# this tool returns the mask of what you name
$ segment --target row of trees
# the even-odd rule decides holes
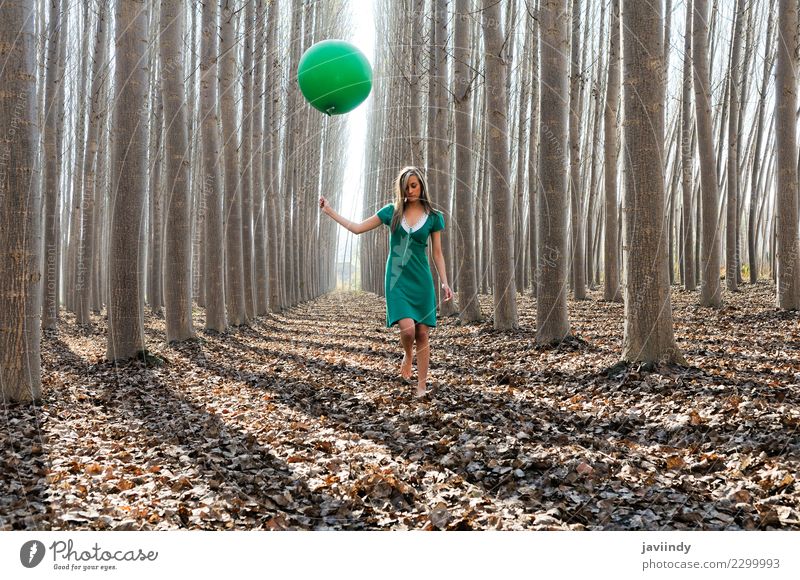
[[[797,1],[745,0],[723,3],[694,0],[657,2],[557,0],[530,2],[411,1],[381,2],[375,27],[389,42],[376,53],[376,70],[387,81],[379,86],[371,110],[366,216],[382,201],[388,172],[409,160],[427,167],[434,204],[452,217],[445,245],[462,320],[478,320],[477,292],[494,293],[493,326],[503,330],[517,327],[516,292],[531,291],[537,300],[537,340],[541,343],[560,341],[570,334],[566,295],[584,300],[588,289],[602,285],[604,300],[626,301],[623,359],[632,360],[681,360],[672,335],[670,285],[679,279],[686,291],[700,286],[699,304],[714,308],[722,305],[721,277],[729,291],[737,291],[745,271],[751,283],[764,275],[777,279],[777,302],[782,309],[798,307],[797,145],[794,140],[796,103]],[[369,243],[361,248],[365,288],[381,293],[383,249]]]
[[[375,77],[366,150],[365,203],[367,216],[388,200],[396,169],[411,162],[426,167],[435,204],[447,217],[444,251],[459,304],[444,306],[467,322],[481,319],[477,293],[492,292],[496,329],[517,327],[516,292],[531,290],[537,299],[537,341],[548,344],[569,337],[568,289],[577,300],[602,283],[605,300],[625,300],[624,359],[681,361],[672,333],[670,283],[679,277],[686,290],[700,284],[699,304],[720,307],[723,242],[726,288],[736,291],[744,268],[753,283],[761,274],[775,277],[779,307],[797,308],[800,297],[796,121],[797,0],[682,1],[496,0],[383,0],[377,3]],[[205,309],[205,328],[217,332],[317,296],[334,286],[335,223],[320,219],[315,199],[323,191],[335,207],[342,200],[346,127],[341,118],[324,118],[302,102],[294,76],[302,51],[319,39],[349,36],[343,1],[141,0],[14,0],[4,3],[0,45],[5,59],[0,96],[0,384],[5,400],[29,400],[40,396],[40,329],[56,329],[62,304],[85,326],[105,305],[108,316],[108,358],[125,359],[144,352],[144,304],[165,316],[168,340],[186,340],[194,334],[193,303]],[[364,289],[381,293],[387,246],[384,234],[371,233],[360,249]],[[747,238],[747,260],[738,252]]]
[[[57,329],[63,305],[86,327],[105,306],[108,319],[107,354],[112,361],[145,355],[144,305],[165,318],[167,341],[181,341],[194,337],[193,304],[205,307],[205,329],[220,332],[319,295],[334,285],[335,223],[318,221],[316,199],[320,191],[339,192],[341,187],[347,125],[340,119],[323,119],[301,101],[294,74],[303,51],[319,39],[350,34],[342,1],[313,2],[221,0],[202,3],[180,0],[45,0],[31,1],[4,3],[1,46],[8,51],[9,62],[3,68],[1,121],[4,147],[0,247],[1,306],[0,379],[4,400],[30,400],[40,397],[40,331]]]

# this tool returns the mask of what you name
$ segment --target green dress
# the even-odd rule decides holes
[[[436,327],[436,300],[432,274],[426,251],[429,234],[444,229],[444,217],[439,211],[429,214],[420,228],[410,233],[400,225],[390,235],[390,249],[386,264],[385,279],[386,314],[386,327],[390,327],[403,318],[412,318],[415,322],[425,324],[431,327]],[[390,226],[394,211],[394,204],[387,204],[378,211],[377,215],[385,225]]]

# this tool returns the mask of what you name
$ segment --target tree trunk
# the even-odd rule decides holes
[[[234,20],[239,9],[233,0],[220,0],[222,9],[219,47],[220,79],[220,91],[225,168],[224,172],[225,188],[224,198],[225,216],[224,224],[226,237],[225,254],[226,286],[225,294],[228,318],[231,325],[238,326],[248,322],[245,306],[244,288],[242,222],[242,203],[237,145],[237,123],[235,107],[236,57],[236,38],[234,28]]]
[[[165,206],[166,222],[165,235],[166,249],[163,262],[164,272],[164,294],[166,329],[167,342],[183,341],[193,337],[191,267],[192,250],[191,219],[191,192],[189,188],[189,171],[188,120],[184,89],[185,74],[181,52],[184,30],[184,8],[182,0],[161,0],[160,33],[160,51],[161,80],[166,126],[164,145],[166,164],[166,189]]]
[[[470,237],[477,236],[475,214],[475,197],[469,189],[458,184],[473,183],[472,150],[471,103],[474,79],[473,71],[470,65],[471,29],[471,16],[467,0],[456,0],[453,27],[454,40],[452,89],[454,117],[455,176],[456,216],[458,228],[451,227],[451,236],[464,232]],[[472,322],[481,320],[482,316],[478,299],[475,242],[467,239],[458,244],[459,252],[456,256],[456,272],[458,296],[459,316],[463,322]]]
[[[800,307],[800,273],[798,231],[798,189],[796,121],[797,101],[797,85],[798,5],[797,0],[780,0],[778,14],[778,36],[775,92],[776,106],[777,195],[776,202],[777,300],[778,308],[794,311]]]
[[[526,17],[527,26],[531,28],[532,42],[530,111],[529,122],[529,136],[530,142],[527,161],[528,167],[528,187],[529,195],[528,216],[529,230],[528,239],[531,275],[530,276],[532,297],[536,298],[537,293],[537,277],[535,271],[538,261],[538,240],[536,215],[540,191],[539,178],[537,170],[538,152],[539,146],[538,137],[539,117],[540,113],[539,100],[539,21],[531,16]]]
[[[147,145],[145,126],[137,116],[145,108],[147,80],[144,54],[147,44],[147,12],[144,0],[118,0],[116,4],[115,76],[113,156],[112,169],[112,196],[109,256],[109,294],[107,355],[110,360],[130,359],[144,350],[143,301],[140,284],[141,276],[140,242],[146,186],[145,150]]]
[[[598,176],[600,156],[599,146],[600,142],[602,96],[602,85],[601,76],[604,69],[604,57],[603,50],[605,10],[605,3],[602,3],[600,13],[598,41],[597,48],[599,62],[596,66],[593,75],[593,87],[590,93],[591,99],[590,109],[592,114],[591,124],[592,128],[591,140],[588,146],[592,149],[590,167],[588,174],[588,197],[586,205],[586,215],[584,232],[585,238],[585,245],[586,279],[590,289],[594,289],[596,285],[596,272],[599,267],[595,262],[595,248],[594,244],[596,238],[593,234],[595,230],[595,221],[597,200]],[[587,30],[589,26],[587,21]]]
[[[41,198],[36,171],[36,152],[39,145],[39,124],[37,119],[36,64],[36,37],[34,29],[34,3],[23,0],[5,1],[0,29],[0,43],[3,55],[0,75],[0,131],[4,137],[0,154],[0,336],[0,392],[3,404],[34,401],[41,397],[41,368],[40,357],[42,286],[41,246],[42,242]]]
[[[693,292],[696,288],[694,257],[694,233],[692,213],[693,173],[693,146],[691,107],[691,99],[692,79],[691,72],[692,60],[691,53],[692,47],[691,42],[692,4],[691,0],[687,0],[685,20],[684,51],[681,110],[681,174],[682,196],[682,221],[683,225],[681,238],[682,250],[682,280],[685,290]]]
[[[738,268],[739,260],[737,239],[738,219],[739,215],[738,206],[738,187],[740,179],[738,146],[739,142],[738,128],[739,114],[740,54],[743,23],[745,16],[745,9],[744,0],[737,0],[733,42],[729,70],[729,97],[727,178],[726,245],[726,286],[729,291],[738,291]]]
[[[271,312],[280,312],[284,306],[281,288],[282,280],[281,275],[279,222],[281,184],[278,179],[278,141],[277,136],[280,120],[277,106],[279,75],[279,53],[276,42],[278,13],[276,3],[270,3],[267,16],[266,71],[267,96],[265,100],[265,121],[267,125],[268,145],[265,164],[265,192],[267,203],[267,227],[269,239],[268,256],[269,268],[269,307]]]
[[[269,309],[268,281],[269,273],[266,238],[266,202],[264,182],[264,154],[263,150],[264,138],[264,80],[266,33],[265,21],[266,5],[260,2],[256,6],[255,21],[255,32],[256,36],[254,60],[255,69],[254,78],[254,92],[255,104],[252,139],[255,147],[252,161],[253,171],[254,218],[255,225],[254,236],[254,274],[255,296],[255,315],[260,316],[266,314]]]
[[[718,193],[717,169],[714,154],[710,113],[711,99],[708,58],[708,0],[694,0],[693,29],[693,61],[696,119],[698,134],[702,196],[701,204],[702,216],[701,256],[702,270],[700,305],[717,308],[721,306],[721,294],[719,280],[720,260],[717,221]]]
[[[757,252],[757,208],[759,204],[762,148],[766,94],[775,57],[774,42],[774,25],[775,19],[774,0],[770,0],[770,5],[766,36],[763,73],[761,88],[759,95],[756,129],[756,138],[754,147],[753,164],[751,170],[751,179],[750,202],[748,224],[748,242],[749,278],[751,283],[756,283],[759,275],[759,262]]]
[[[252,142],[253,120],[253,40],[254,2],[246,1],[241,35],[244,41],[243,52],[242,93],[243,108],[241,122],[240,172],[242,227],[242,253],[245,312],[248,320],[255,318],[254,272],[253,225],[253,189],[252,185],[253,171],[253,147]]]
[[[500,23],[499,3],[494,0],[483,0],[483,30],[486,53],[486,82],[488,114],[485,120],[489,146],[487,153],[490,163],[491,196],[492,258],[494,269],[492,280],[494,304],[494,328],[506,330],[518,327],[515,274],[514,269],[513,219],[511,210],[512,200],[509,184],[509,160],[507,139],[508,131],[506,84],[507,65],[503,51],[506,43]]]
[[[610,35],[608,74],[606,93],[606,105],[604,109],[605,191],[604,280],[604,299],[608,301],[621,302],[623,297],[620,292],[618,254],[619,250],[617,205],[618,129],[619,123],[618,116],[620,93],[620,0],[613,0],[609,35]]]
[[[78,324],[87,325],[91,323],[90,315],[91,301],[91,282],[94,272],[93,256],[95,251],[96,239],[94,226],[97,194],[97,169],[101,155],[99,151],[100,128],[105,117],[105,105],[106,75],[102,74],[106,59],[108,35],[107,8],[107,0],[100,0],[97,6],[97,22],[92,67],[89,121],[84,173],[83,196],[82,228],[76,285],[77,299],[76,319]]]
[[[651,4],[628,0],[623,11],[625,84],[624,98],[625,142],[636,146],[626,148],[624,204],[625,314],[622,359],[631,362],[684,362],[674,340],[664,221],[664,186],[663,171],[664,117],[661,111],[664,103],[664,90],[662,35],[662,7],[660,3]]]
[[[50,5],[45,97],[46,113],[44,128],[44,177],[43,181],[44,193],[43,197],[44,209],[44,274],[42,324],[42,329],[55,329],[58,321],[60,273],[60,189],[62,158],[62,139],[64,119],[64,88],[65,30],[62,30],[62,0],[50,0]]]
[[[586,299],[586,266],[585,262],[582,201],[580,170],[580,145],[581,113],[580,92],[581,84],[580,53],[580,0],[572,0],[572,31],[569,108],[570,114],[569,131],[570,165],[570,202],[572,277],[574,297],[578,301]]]
[[[222,191],[220,139],[218,129],[217,101],[218,15],[218,4],[215,0],[203,3],[201,43],[200,79],[203,162],[205,175],[202,188],[206,209],[204,235],[204,249],[206,268],[205,272],[206,330],[224,332],[227,328],[224,263],[225,247],[225,238],[223,230],[223,195]]]
[[[432,86],[429,92],[431,98],[428,131],[428,175],[438,209],[444,213],[447,222],[449,217],[450,197],[450,142],[448,136],[448,124],[449,112],[447,98],[447,52],[446,48],[448,31],[447,0],[435,0],[433,6],[434,13],[431,22],[432,39],[431,44],[430,82]],[[442,252],[446,266],[451,266],[451,251],[446,239],[454,235],[458,230],[452,227],[440,235]],[[450,316],[459,311],[455,299],[445,302],[437,301],[440,305],[440,316]],[[435,273],[437,296],[442,297],[441,276]],[[453,278],[446,276],[452,286]]]
[[[79,34],[81,38],[74,90],[77,94],[78,105],[75,111],[74,139],[75,153],[71,178],[72,178],[71,212],[66,264],[68,274],[65,287],[65,302],[67,309],[77,315],[77,289],[78,279],[81,223],[85,209],[83,195],[85,159],[88,155],[86,137],[87,95],[91,78],[88,72],[89,66],[89,55],[88,44],[91,37],[91,22],[90,11],[84,6],[82,23]]]
[[[566,259],[568,226],[566,208],[569,201],[569,187],[566,158],[568,139],[568,65],[569,31],[567,26],[569,11],[568,0],[542,0],[540,5],[541,61],[540,109],[541,119],[539,131],[541,194],[537,209],[537,227],[539,239],[538,260],[535,279],[537,290],[537,330],[536,341],[540,344],[548,344],[564,340],[570,333],[567,309],[567,278]]]
[[[163,222],[164,190],[163,185],[164,144],[163,115],[163,99],[159,84],[159,67],[154,66],[150,73],[155,77],[153,88],[151,106],[151,132],[149,158],[150,158],[149,197],[150,250],[148,254],[149,262],[148,289],[147,296],[151,310],[155,316],[161,316],[163,312]],[[157,27],[157,18],[152,24]]]

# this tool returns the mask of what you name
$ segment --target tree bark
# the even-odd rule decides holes
[[[572,0],[572,35],[570,77],[569,118],[570,182],[570,209],[572,270],[572,278],[574,297],[577,301],[586,299],[586,266],[585,262],[582,201],[580,170],[580,146],[581,112],[580,93],[581,85],[580,52],[580,0]]]
[[[80,244],[76,287],[78,304],[76,315],[77,323],[83,325],[91,324],[90,314],[91,304],[91,282],[94,272],[93,256],[95,251],[96,239],[94,226],[97,194],[97,167],[100,162],[99,144],[100,138],[100,128],[105,117],[105,105],[106,75],[102,73],[106,60],[108,36],[107,7],[107,0],[99,0],[97,7],[97,23],[95,33],[95,44],[93,52],[89,120],[85,161],[83,191],[82,234]]]
[[[608,76],[606,92],[606,105],[604,109],[605,189],[604,278],[604,299],[608,301],[621,302],[622,296],[620,291],[618,258],[619,242],[617,235],[618,229],[617,201],[618,136],[619,119],[618,115],[620,96],[620,0],[613,0],[612,5],[608,69]]]
[[[218,130],[217,100],[218,18],[218,4],[215,0],[203,3],[201,43],[200,79],[202,136],[204,176],[201,194],[205,199],[206,212],[204,234],[205,274],[206,330],[224,332],[227,328],[224,263],[225,247],[225,238],[223,230],[223,195],[222,191],[220,138]]]
[[[514,258],[512,199],[509,184],[509,160],[507,139],[508,131],[506,82],[507,64],[503,52],[506,42],[500,22],[499,4],[494,0],[483,0],[483,30],[486,53],[486,83],[488,115],[485,120],[489,146],[487,152],[490,163],[491,194],[492,256],[494,270],[492,279],[494,306],[494,329],[505,329],[518,328]]]
[[[43,180],[44,226],[44,271],[42,329],[55,329],[57,325],[59,305],[60,263],[60,187],[62,160],[62,142],[64,118],[64,86],[65,32],[62,28],[62,0],[50,0],[45,97],[46,114],[44,123],[44,176]]]
[[[778,36],[775,92],[776,110],[776,168],[777,174],[776,223],[777,289],[777,304],[780,309],[795,310],[800,307],[800,273],[798,231],[798,198],[797,145],[796,130],[797,92],[798,4],[797,0],[780,0],[778,14]]]
[[[147,45],[147,12],[144,0],[117,0],[115,51],[117,60],[115,71],[115,97],[112,175],[112,196],[109,257],[109,292],[107,356],[111,361],[132,358],[144,350],[143,301],[140,284],[142,275],[140,249],[140,242],[146,186],[145,150],[147,145],[145,126],[137,117],[144,108],[146,100],[146,77],[144,52]]]
[[[662,7],[660,3],[647,3],[627,0],[623,11],[624,35],[624,116],[625,142],[636,146],[626,146],[624,204],[625,314],[622,360],[631,361],[681,363],[683,359],[674,340],[666,245],[663,154],[664,134],[664,90],[662,35]]]
[[[749,278],[751,283],[756,283],[759,275],[759,263],[757,251],[758,228],[757,210],[760,194],[760,179],[762,171],[761,161],[764,121],[766,95],[775,56],[774,43],[774,27],[775,19],[774,0],[770,0],[765,48],[763,74],[759,97],[756,127],[756,136],[751,174],[750,202],[748,224],[748,242]]]
[[[280,57],[276,42],[278,13],[276,3],[270,3],[267,16],[266,73],[267,98],[265,104],[265,119],[268,144],[265,165],[265,191],[267,207],[267,226],[269,241],[268,253],[269,289],[269,307],[271,312],[280,312],[284,306],[281,288],[282,282],[281,274],[279,221],[281,184],[278,179],[278,167],[279,159],[277,134],[279,130],[280,115],[276,105],[278,92],[277,86],[280,73],[279,64]]]
[[[37,118],[36,67],[36,37],[34,29],[34,3],[23,0],[10,0],[2,6],[3,17],[0,23],[0,44],[3,64],[0,69],[0,132],[3,136],[0,146],[0,392],[3,404],[35,401],[41,397],[41,343],[42,285],[41,246],[42,242],[41,197],[36,171],[36,160],[39,143],[39,124]]]
[[[456,0],[453,22],[454,45],[453,50],[453,71],[452,86],[454,121],[455,183],[454,194],[456,198],[456,220],[459,228],[451,227],[451,235],[459,235],[461,239],[458,248],[456,271],[459,313],[460,320],[464,322],[474,322],[482,319],[478,297],[475,245],[474,240],[463,239],[464,235],[472,237],[476,234],[475,205],[475,195],[466,187],[458,186],[462,184],[473,183],[472,150],[472,130],[471,126],[472,110],[471,102],[475,79],[470,64],[471,32],[471,18],[468,0]]]
[[[231,325],[236,326],[243,325],[248,322],[245,306],[245,300],[242,227],[242,203],[237,145],[237,123],[234,105],[235,100],[236,42],[234,23],[238,9],[233,0],[220,0],[222,9],[219,46],[220,78],[220,91],[225,168],[224,173],[225,190],[224,197],[224,223],[226,240],[225,252],[226,287],[225,294],[228,318]]]
[[[191,219],[191,192],[189,188],[189,170],[188,121],[184,87],[185,74],[181,52],[184,32],[184,8],[182,0],[161,0],[160,33],[160,51],[161,80],[166,128],[165,142],[166,176],[166,195],[165,202],[166,224],[165,233],[166,249],[163,262],[164,274],[164,293],[166,328],[166,338],[168,342],[178,342],[193,338],[191,268],[192,250]]]
[[[569,12],[568,0],[542,0],[540,5],[541,59],[540,111],[541,117],[539,132],[541,193],[537,209],[537,227],[539,239],[539,249],[535,281],[537,289],[537,344],[548,344],[564,340],[570,333],[567,308],[567,279],[566,258],[568,229],[566,208],[569,202],[569,190],[567,158],[568,128],[568,63],[569,33],[567,25]]]
[[[681,119],[681,174],[682,196],[682,217],[683,229],[681,238],[683,271],[682,280],[685,290],[694,291],[696,287],[694,256],[694,233],[692,211],[693,175],[693,149],[692,118],[691,114],[692,84],[691,68],[692,64],[692,46],[691,42],[692,26],[692,0],[686,0],[683,71],[682,84]]]
[[[739,215],[738,206],[740,173],[739,168],[739,137],[738,132],[739,110],[740,58],[743,22],[745,17],[745,9],[744,0],[737,0],[736,9],[734,32],[728,79],[729,88],[728,147],[727,166],[726,249],[726,286],[729,291],[738,291],[738,284],[739,250],[737,240],[738,219]]]
[[[537,164],[539,152],[538,130],[540,121],[539,94],[539,22],[530,14],[526,17],[527,25],[531,30],[532,40],[531,77],[529,132],[530,141],[527,161],[528,167],[528,196],[529,200],[528,211],[528,239],[530,262],[529,266],[531,273],[530,278],[532,295],[535,299],[537,293],[537,288],[535,270],[537,266],[538,259],[537,208],[540,192],[539,176],[537,170]]]
[[[266,202],[264,182],[264,94],[264,79],[266,34],[265,19],[267,7],[264,3],[259,2],[256,7],[255,18],[255,36],[256,34],[254,61],[255,70],[254,77],[254,113],[252,135],[254,150],[252,163],[253,171],[254,219],[254,274],[255,296],[255,314],[260,317],[269,311],[269,288],[268,284],[269,272],[266,238]]]
[[[702,197],[701,202],[702,220],[701,253],[702,271],[700,301],[700,305],[717,308],[721,306],[720,275],[719,234],[717,224],[718,191],[717,170],[714,154],[710,113],[711,99],[707,43],[708,35],[708,0],[694,0],[693,29],[693,62],[696,117],[698,136]]]
[[[246,1],[243,23],[241,27],[241,35],[244,41],[243,53],[242,92],[241,144],[240,149],[240,176],[242,224],[242,253],[245,312],[248,320],[255,318],[254,267],[253,204],[253,143],[252,139],[253,123],[253,44],[254,2]]]

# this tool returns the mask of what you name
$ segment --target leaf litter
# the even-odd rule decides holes
[[[547,349],[535,345],[535,302],[519,294],[520,328],[507,332],[494,331],[491,319],[472,325],[442,316],[430,335],[430,379],[440,386],[436,394],[417,401],[413,385],[398,380],[402,355],[396,329],[385,329],[383,298],[365,292],[336,292],[222,334],[199,332],[196,340],[176,345],[164,344],[164,319],[146,315],[147,348],[165,362],[154,367],[148,359],[118,365],[105,360],[105,319],[97,315],[93,331],[78,327],[70,313],[63,316],[59,329],[43,335],[43,400],[36,405],[5,407],[0,440],[0,529],[93,530],[233,529],[612,530],[679,530],[800,529],[800,374],[798,314],[775,310],[773,285],[762,282],[725,297],[725,307],[718,311],[697,307],[697,293],[673,291],[675,333],[689,367],[619,364],[624,306],[601,301],[596,289],[587,301],[569,301],[574,338]],[[480,296],[484,312],[491,312],[491,296]],[[195,327],[203,328],[203,311],[195,310]]]

